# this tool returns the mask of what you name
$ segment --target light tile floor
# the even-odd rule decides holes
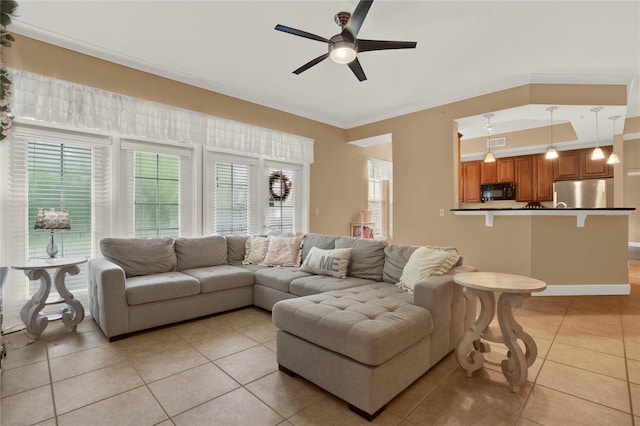
[[[141,333],[113,343],[107,341],[91,319],[85,319],[76,332],[71,332],[58,322],[50,325],[40,339],[30,345],[22,332],[6,335],[8,355],[3,364],[1,387],[1,425],[256,425],[363,425],[369,423],[348,410],[345,403],[299,377],[290,377],[277,370],[275,332],[269,313],[253,307],[216,316]],[[531,297],[516,312],[516,318],[535,339],[539,350],[537,362],[529,369],[529,381],[517,395],[509,391],[506,381],[498,367],[488,366],[467,379],[463,369],[458,366],[454,354],[449,355],[390,403],[373,424],[410,426],[439,424],[456,425],[640,425],[640,261],[632,261],[630,272],[631,296],[573,297]],[[490,356],[498,358],[505,350],[493,345]]]

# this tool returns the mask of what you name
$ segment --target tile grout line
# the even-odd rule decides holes
[[[542,359],[542,363],[535,378],[532,383],[532,387],[530,391],[526,397],[518,415],[516,424],[523,419],[531,420],[523,416],[524,410],[525,410],[533,392],[535,391],[536,386],[542,386],[537,384],[538,378],[547,360],[549,353],[555,342],[563,322],[564,322],[568,312],[569,308],[573,302],[575,296],[572,296],[571,299],[564,310],[562,319],[559,324],[555,332],[548,349],[545,355]]]
[[[49,380],[50,391],[53,411],[54,419],[56,426],[59,424],[58,420],[58,416],[55,397],[53,377],[52,376],[51,367],[48,344],[45,344],[45,350],[47,365]]]

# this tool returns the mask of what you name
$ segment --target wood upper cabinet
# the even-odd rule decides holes
[[[579,179],[581,174],[580,172],[581,154],[580,150],[569,151],[559,152],[559,156],[557,160],[557,172],[556,177],[558,180],[567,179]]]
[[[516,201],[524,202],[534,201],[534,175],[533,160],[532,156],[520,156],[518,157],[514,157],[516,193]]]
[[[515,162],[513,156],[508,158],[501,158],[496,160],[497,168],[497,183],[509,183],[515,181]]]
[[[609,145],[601,148],[605,154],[605,158],[601,160],[592,160],[591,157],[593,150],[592,148],[560,152],[557,162],[556,180],[578,179],[589,178],[613,177],[613,167],[606,162],[608,157],[613,150]]]
[[[495,162],[489,163],[481,162],[481,184],[504,183],[514,182],[515,179],[514,160],[513,156],[508,158],[498,158]]]
[[[613,177],[613,170],[612,165],[607,164],[607,159],[612,152],[612,148],[608,146],[601,148],[606,158],[599,160],[591,160],[592,149],[582,150],[581,155],[582,153],[582,177],[586,178],[599,177]]]
[[[489,184],[497,182],[497,162],[488,162],[480,161],[481,175],[480,184]]]
[[[553,191],[554,169],[555,160],[549,160],[545,158],[544,154],[533,156],[533,162],[534,178],[533,176],[534,187],[533,196],[535,201],[553,201]]]
[[[462,163],[463,196],[463,202],[480,202],[480,187],[481,167],[484,162],[480,161],[473,161],[471,162],[466,162]]]

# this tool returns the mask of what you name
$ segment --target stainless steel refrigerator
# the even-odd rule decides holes
[[[554,196],[553,203],[556,208],[562,207],[573,208],[602,208],[613,207],[613,178],[607,178],[605,179],[592,179],[578,180],[556,181],[553,185]]]

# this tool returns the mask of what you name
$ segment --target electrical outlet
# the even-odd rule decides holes
[[[316,208],[315,211],[315,215],[319,215],[319,208]]]
[[[445,214],[445,210],[444,208],[440,208],[439,210],[439,214],[442,218]]]

